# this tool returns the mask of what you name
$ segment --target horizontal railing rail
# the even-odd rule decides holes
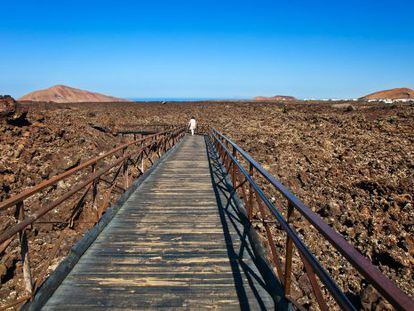
[[[34,283],[30,265],[28,236],[27,232],[33,224],[42,224],[41,219],[55,208],[81,192],[80,197],[75,199],[71,212],[70,219],[64,219],[61,223],[68,227],[73,227],[89,197],[89,202],[96,213],[95,223],[97,222],[110,204],[111,198],[116,190],[123,192],[127,190],[131,184],[132,178],[137,178],[143,174],[146,166],[151,166],[154,161],[176,144],[185,134],[185,128],[181,127],[173,130],[160,132],[119,146],[102,155],[86,161],[67,171],[51,178],[0,203],[0,211],[16,206],[15,214],[17,223],[8,227],[4,232],[0,233],[0,256],[4,253],[13,240],[18,234],[20,247],[20,258],[23,270],[23,279],[26,295],[6,306],[0,307],[0,309],[17,305],[33,297],[46,275],[51,262],[54,258],[62,242],[60,237],[54,244],[54,248],[42,272],[38,274],[36,281]],[[79,182],[74,182],[73,186],[53,201],[33,211],[29,210],[30,214],[26,216],[24,207],[26,200],[45,189],[56,185],[59,181],[67,179],[75,175],[79,177],[76,173],[83,173]],[[116,159],[97,168],[97,163],[117,154],[117,152],[122,152]],[[89,173],[84,171],[88,168],[93,168]],[[127,150],[133,146],[138,149]],[[102,200],[98,205],[98,199]]]
[[[383,274],[366,258],[308,207],[295,196],[273,176],[267,171],[246,152],[236,144],[217,130],[212,129],[209,136],[218,154],[231,177],[234,189],[241,189],[246,204],[248,217],[252,221],[253,205],[255,198],[263,221],[265,217],[264,206],[270,211],[287,235],[286,240],[284,273],[283,273],[280,260],[276,254],[272,235],[267,222],[264,222],[267,238],[271,249],[272,259],[279,277],[284,285],[285,295],[289,297],[291,289],[292,257],[293,251],[292,246],[296,246],[310,281],[316,299],[321,309],[325,310],[328,308],[314,275],[315,273],[334,298],[340,307],[346,310],[355,310],[355,308],[347,297],[339,288],[291,226],[293,215],[295,210],[299,211],[320,234],[337,250],[347,259],[349,263],[361,273],[397,310],[413,310],[413,301],[390,280]],[[282,215],[255,180],[255,173],[262,177],[288,201],[287,220]],[[242,165],[241,159],[248,163],[248,170]]]

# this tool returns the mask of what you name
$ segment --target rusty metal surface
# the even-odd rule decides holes
[[[278,210],[270,201],[262,190],[255,181],[253,177],[253,171],[262,176],[277,190],[286,198],[289,207],[299,211],[348,261],[398,310],[414,310],[414,304],[410,297],[403,292],[390,280],[377,269],[368,259],[363,256],[338,233],[322,220],[319,216],[314,213],[268,172],[247,153],[224,135],[214,129],[210,136],[215,144],[217,151],[230,174],[234,174],[236,168],[242,173],[251,187],[253,192],[258,195],[287,234],[287,257],[290,262],[290,251],[291,243],[295,245],[305,265],[307,274],[310,278],[316,296],[321,308],[325,309],[326,305],[320,301],[322,298],[313,275],[314,272],[330,292],[341,308],[348,310],[355,310],[354,306],[338,287],[318,261],[308,249]],[[246,160],[249,166],[249,173],[238,160],[237,155]],[[285,275],[285,281],[290,282],[289,275]],[[290,273],[290,263],[286,267],[286,271]],[[251,208],[251,197],[247,203],[249,208]],[[290,293],[287,287],[286,292]]]

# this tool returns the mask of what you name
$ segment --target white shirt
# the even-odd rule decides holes
[[[195,119],[190,119],[189,124],[190,130],[192,129],[196,129],[196,127],[197,123]]]

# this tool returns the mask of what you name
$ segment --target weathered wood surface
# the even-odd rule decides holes
[[[112,309],[203,309],[274,309],[273,300],[260,283],[245,275],[235,268],[235,260],[233,239],[228,239],[229,229],[223,230],[223,207],[218,203],[212,181],[204,138],[200,136],[187,136],[181,144],[164,160],[132,195],[121,208],[114,218],[89,248],[43,308],[47,310]],[[246,259],[243,265],[251,266],[253,262],[246,253]]]

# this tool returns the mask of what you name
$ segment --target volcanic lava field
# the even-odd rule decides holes
[[[390,104],[355,102],[295,102],[287,103],[265,102],[221,102],[165,103],[154,102],[148,103],[53,104],[49,103],[25,103],[22,107],[28,111],[25,122],[10,123],[0,118],[0,202],[79,163],[121,144],[125,140],[114,132],[125,130],[155,129],[170,125],[185,125],[193,115],[203,131],[213,126],[237,143],[276,177],[300,199],[344,237],[410,296],[414,298],[414,209],[413,205],[414,181],[414,108],[412,104]],[[328,271],[351,298],[365,310],[380,310],[390,308],[356,271],[301,217],[297,215],[293,226]],[[65,235],[63,246],[51,266],[55,267],[73,243],[79,239],[88,226],[80,224],[73,229],[63,229],[57,225],[43,226],[32,234],[30,241],[32,267],[40,264],[61,234]],[[22,290],[21,271],[18,261],[18,239],[9,245],[8,256],[3,256],[0,265],[1,286],[0,297],[2,302],[18,298]],[[294,290],[292,294],[303,306],[310,308],[315,305],[310,286],[299,260],[295,255],[294,268]],[[0,233],[15,222],[13,210],[0,211]],[[285,240],[276,225],[273,230],[278,251],[283,249]],[[61,183],[61,190],[69,189],[72,185]],[[28,214],[36,207],[26,206]],[[64,210],[58,210],[53,217],[58,217]],[[258,231],[264,233],[264,228],[257,224]],[[277,193],[273,201],[278,202]]]

